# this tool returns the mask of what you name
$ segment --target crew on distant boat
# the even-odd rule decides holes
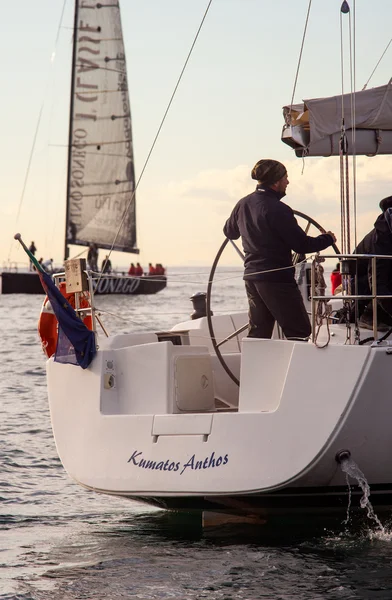
[[[29,250],[33,256],[34,256],[37,250],[36,246],[35,245],[34,241],[32,241],[29,247]],[[30,271],[34,270],[33,265],[34,264],[30,261],[29,269]]]
[[[102,264],[101,269],[102,273],[111,273],[112,269],[112,265],[108,255],[107,254],[105,258],[102,262]]]
[[[330,231],[315,237],[308,236],[297,223],[291,208],[281,201],[285,194],[289,182],[286,167],[276,160],[259,160],[251,171],[251,177],[259,182],[255,191],[238,201],[224,227],[224,233],[229,239],[236,240],[241,236],[245,255],[245,269],[244,276],[249,305],[249,322],[248,337],[271,338],[275,321],[280,325],[286,338],[305,340],[311,335],[311,324],[300,292],[294,277],[294,268],[289,268],[292,264],[292,251],[302,254],[320,251],[332,245],[336,240],[335,235]]]
[[[158,275],[164,275],[165,273],[165,269],[160,262],[155,265],[155,274]]]
[[[331,276],[331,290],[332,294],[335,294],[336,289],[341,285],[342,281],[342,279],[340,269],[340,263],[337,263],[335,269],[332,271]]]
[[[87,257],[88,266],[91,271],[97,272],[98,270],[98,248],[96,244],[94,243],[90,243],[88,252]]]
[[[135,275],[138,276],[143,276],[144,273],[143,268],[138,261],[135,268]]]
[[[148,265],[148,269],[147,276],[161,275],[165,275],[165,268],[160,263],[156,263],[155,268],[151,261]],[[144,275],[144,271],[142,267],[138,261],[135,267],[134,263],[131,263],[128,272],[128,276],[140,276]]]
[[[53,273],[53,258],[51,258],[47,260],[40,263],[46,272],[51,273]]]

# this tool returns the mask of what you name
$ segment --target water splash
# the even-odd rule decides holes
[[[356,480],[363,493],[363,494],[360,500],[360,505],[362,509],[366,509],[367,515],[368,518],[376,523],[379,532],[385,540],[388,536],[391,537],[387,532],[376,514],[369,498],[370,496],[370,488],[365,476],[353,459],[350,456],[342,460],[340,464],[342,470],[346,475],[347,483],[349,484],[348,478],[350,477],[355,480]],[[350,495],[350,501],[348,511],[351,503],[351,493]],[[346,522],[348,522],[348,514],[347,516]]]
[[[348,503],[347,507],[346,518],[343,522],[344,525],[348,525],[350,520],[350,512],[352,500],[352,492],[349,480],[349,476],[347,472],[345,474],[347,486],[348,488]]]

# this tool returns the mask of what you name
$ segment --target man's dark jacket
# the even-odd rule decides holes
[[[374,229],[369,232],[357,246],[355,254],[367,254],[388,255],[392,256],[392,208],[389,208],[379,216],[374,224]],[[392,259],[378,259],[376,264],[377,280],[377,293],[381,295],[392,294]],[[358,273],[359,278],[363,274],[364,264],[370,281],[371,279],[371,272],[370,261],[363,261],[359,260]],[[360,293],[368,293],[361,290]]]
[[[295,219],[292,209],[280,200],[284,195],[271,189],[258,186],[256,191],[240,200],[234,208],[224,227],[224,234],[230,239],[235,240],[241,236],[245,257],[245,273],[246,279],[255,279],[274,282],[294,282],[294,268],[287,268],[283,270],[262,274],[258,272],[292,266],[292,251],[301,254],[320,251],[332,245],[334,239],[328,234],[322,234],[314,238],[306,235]]]

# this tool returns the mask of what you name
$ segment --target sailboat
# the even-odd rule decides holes
[[[167,331],[127,333],[100,339],[97,353],[87,370],[50,358],[47,363],[48,394],[53,430],[60,459],[69,475],[83,487],[102,493],[136,499],[161,507],[178,510],[210,510],[263,517],[267,515],[332,508],[346,510],[348,494],[345,472],[339,466],[351,458],[360,465],[370,484],[375,506],[392,506],[392,439],[391,435],[392,407],[390,400],[392,343],[377,331],[377,289],[373,289],[370,297],[375,307],[372,337],[347,319],[340,323],[332,316],[340,308],[346,309],[359,299],[349,289],[350,271],[341,269],[346,286],[342,297],[331,298],[322,288],[320,255],[305,265],[305,276],[300,272],[299,287],[312,314],[313,334],[309,343],[284,339],[277,328],[272,339],[245,338],[246,313],[211,314],[214,274],[224,248],[229,242],[225,239],[214,261],[209,278],[206,316],[177,324]],[[303,156],[312,154],[312,101],[305,101],[311,115],[301,132],[287,130],[298,126],[303,107],[289,118],[286,107],[283,137]],[[362,135],[359,152],[374,155],[374,128]],[[392,101],[390,84],[379,93],[378,113]],[[361,95],[354,92],[349,101],[356,104],[359,119]],[[346,268],[349,252],[334,254]],[[383,129],[392,132],[392,118],[383,119]],[[334,97],[324,103],[340,108],[341,102]],[[322,150],[322,154],[331,152],[331,137]]]
[[[134,160],[131,117],[124,46],[120,13],[118,4],[97,5],[75,0],[70,106],[64,259],[69,259],[69,245],[90,246],[94,244],[97,248],[137,254],[135,184]],[[93,280],[94,294],[153,294],[165,288],[167,283],[165,274],[137,277],[123,277],[127,274],[98,274]],[[22,273],[12,269],[2,271],[0,288],[2,293],[44,293],[36,273]]]

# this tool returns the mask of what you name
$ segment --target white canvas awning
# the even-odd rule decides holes
[[[341,131],[343,114],[349,149],[349,153],[353,153],[351,132],[355,126],[356,154],[363,154],[392,153],[392,78],[387,85],[341,96],[305,100],[303,104],[282,107],[285,121],[281,139],[296,150],[297,155],[325,156],[339,154],[339,142]]]

